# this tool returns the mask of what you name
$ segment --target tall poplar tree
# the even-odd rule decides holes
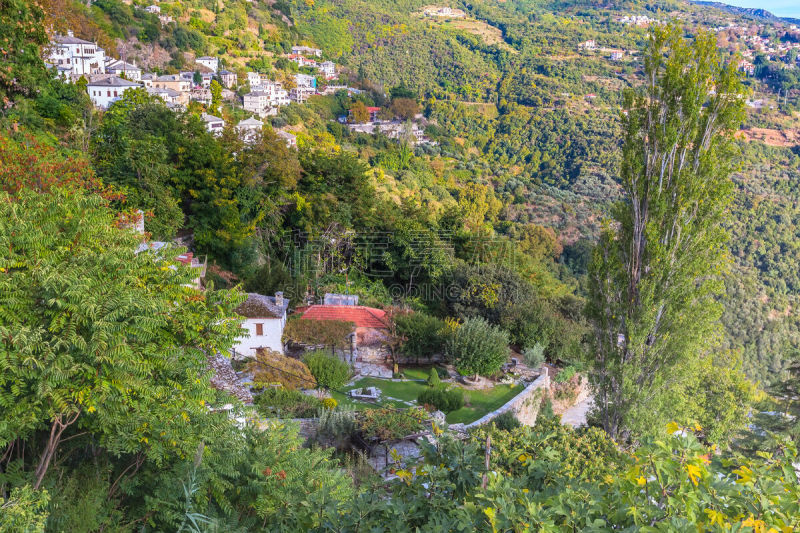
[[[659,428],[672,417],[670,391],[681,384],[701,359],[708,356],[719,338],[721,307],[716,298],[722,288],[722,277],[729,263],[724,225],[733,188],[730,177],[734,164],[733,135],[743,117],[742,86],[734,67],[721,61],[713,34],[702,33],[689,42],[678,28],[671,26],[653,28],[645,55],[645,84],[625,95],[624,144],[622,149],[621,182],[626,198],[613,208],[614,220],[605,231],[595,251],[590,273],[591,297],[588,310],[595,323],[597,341],[593,375],[596,405],[604,428],[611,436],[625,438]]]

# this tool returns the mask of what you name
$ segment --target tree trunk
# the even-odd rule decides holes
[[[59,444],[63,433],[65,429],[76,421],[81,411],[65,417],[62,413],[56,416],[51,425],[50,435],[35,472],[35,482],[33,486],[33,490],[38,490],[41,484]]]

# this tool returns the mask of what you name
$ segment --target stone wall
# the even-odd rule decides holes
[[[506,411],[512,411],[522,424],[530,426],[534,425],[540,409],[542,400],[547,390],[550,386],[550,381],[548,372],[544,368],[544,373],[526,387],[524,391],[496,410],[485,415],[481,418],[463,427],[468,428],[485,424]]]

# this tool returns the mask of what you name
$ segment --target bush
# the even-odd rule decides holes
[[[554,383],[565,383],[572,379],[577,373],[578,369],[574,366],[571,365],[566,367],[559,371],[553,379]]]
[[[322,407],[326,409],[335,409],[338,405],[338,401],[333,398],[326,398],[322,400]]]
[[[512,411],[508,410],[493,419],[493,423],[497,429],[506,431],[510,431],[517,428],[521,426],[520,422]]]
[[[458,371],[463,375],[490,375],[498,371],[508,358],[509,352],[509,335],[481,318],[468,318],[458,327],[448,343],[448,353],[453,360]]]
[[[441,381],[438,373],[435,368],[431,368],[429,377],[427,381],[427,385],[432,388],[437,388],[441,385]]]
[[[523,352],[523,359],[526,364],[527,365],[532,368],[537,368],[545,362],[545,345],[536,342],[533,346],[526,348]]]
[[[423,422],[428,419],[428,415],[420,408],[410,408],[401,412],[394,409],[369,409],[362,412],[360,418],[360,429],[366,438],[376,438],[382,440],[389,440],[398,439],[417,432],[423,428]]]
[[[400,349],[403,354],[417,359],[427,357],[444,351],[446,337],[443,333],[445,322],[435,317],[419,312],[394,317],[398,334],[405,339]]]
[[[304,357],[304,361],[320,387],[331,389],[339,389],[347,382],[350,376],[350,369],[347,363],[335,357],[329,355],[321,351],[311,351]]]
[[[438,375],[440,379],[449,379],[450,377],[448,370],[444,368],[440,367],[436,366],[438,367],[433,367],[433,371],[434,369]]]
[[[460,409],[464,406],[464,394],[462,389],[458,388],[448,390],[429,388],[421,392],[417,399],[418,404],[423,405],[431,405],[442,412],[447,413]]]
[[[259,413],[263,416],[268,417],[299,418],[307,418],[314,417],[318,409],[324,404],[314,397],[304,394],[300,391],[288,389],[281,387],[273,387],[266,389],[261,393],[254,397],[254,404]]]

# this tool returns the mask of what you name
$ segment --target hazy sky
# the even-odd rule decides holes
[[[791,17],[800,18],[800,0],[719,0],[724,3],[737,6],[753,8],[762,8],[767,10],[778,16]]]

